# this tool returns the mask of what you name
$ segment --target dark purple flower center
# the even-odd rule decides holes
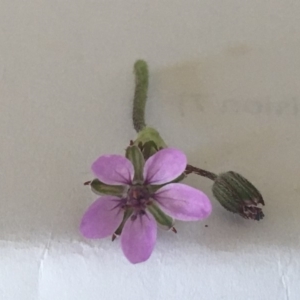
[[[129,207],[134,209],[133,215],[132,215],[131,219],[134,220],[137,218],[137,215],[141,215],[145,214],[146,206],[150,204],[151,200],[151,195],[149,190],[147,186],[141,185],[131,185],[127,193],[127,197],[125,199],[126,203],[126,207]]]
[[[130,187],[127,194],[127,205],[134,208],[145,208],[146,206],[150,201],[150,194],[149,190],[146,186],[142,185],[134,185]]]

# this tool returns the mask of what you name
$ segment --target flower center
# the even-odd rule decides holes
[[[144,211],[146,207],[147,203],[148,205],[150,201],[150,194],[149,190],[146,186],[142,185],[134,185],[129,188],[127,195],[126,204],[136,210],[140,211]]]

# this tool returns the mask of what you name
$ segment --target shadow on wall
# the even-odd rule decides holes
[[[210,218],[203,222],[177,225],[179,239],[183,242],[178,246],[184,248],[185,242],[198,243],[215,251],[246,251],[254,246],[273,247],[300,248],[300,226],[297,215],[300,211],[299,190],[300,192],[299,175],[300,166],[298,150],[300,145],[299,127],[300,91],[294,84],[300,80],[300,72],[294,72],[294,59],[299,57],[296,47],[287,55],[285,51],[273,45],[264,49],[252,49],[244,44],[226,49],[221,55],[208,56],[202,61],[191,61],[158,71],[154,74],[152,79],[159,108],[159,119],[168,116],[166,127],[172,127],[174,136],[180,134],[184,146],[189,149],[187,153],[190,163],[217,173],[232,170],[239,172],[249,179],[262,191],[266,204],[264,210],[266,218],[259,222],[245,220],[224,210],[212,196],[210,190],[211,182],[207,179],[192,175],[186,181],[193,186],[200,188],[210,195],[215,208]],[[169,144],[172,139],[172,135],[166,138]],[[155,111],[155,104],[150,108]]]

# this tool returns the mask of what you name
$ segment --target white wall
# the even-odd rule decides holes
[[[0,241],[0,300],[20,300],[173,299],[209,299],[298,300],[300,296],[299,186],[300,106],[300,2],[295,0],[251,1],[229,0],[110,1],[98,0],[1,0],[0,5]],[[135,137],[130,120],[133,87],[132,65],[137,58],[144,58],[150,63],[151,77],[147,115],[148,123],[158,128],[169,145],[183,149],[193,164],[217,172],[233,169],[247,176],[263,193],[266,203],[264,220],[260,222],[247,221],[229,214],[213,199],[214,210],[210,218],[202,223],[177,223],[178,235],[160,231],[155,251],[148,262],[131,266],[122,255],[118,241],[111,244],[110,240],[86,241],[78,234],[78,224],[85,209],[96,198],[82,183],[91,178],[90,163],[98,156],[105,153],[122,153],[129,140]],[[193,176],[187,182],[211,195],[209,180]]]

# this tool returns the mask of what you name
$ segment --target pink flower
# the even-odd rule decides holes
[[[145,162],[139,180],[136,175],[137,170],[130,160],[120,155],[105,155],[98,158],[92,165],[92,170],[98,179],[102,182],[108,185],[121,185],[125,186],[123,195],[119,197],[107,195],[101,197],[94,202],[86,211],[81,221],[80,230],[83,236],[93,239],[100,238],[104,238],[112,235],[122,223],[125,209],[130,208],[131,215],[127,218],[121,233],[121,245],[124,254],[131,263],[139,263],[145,261],[150,257],[155,245],[157,233],[157,224],[155,218],[150,211],[150,205],[155,204],[166,214],[176,219],[186,221],[193,221],[200,220],[207,217],[211,211],[211,204],[207,196],[202,192],[198,190],[181,183],[167,183],[174,180],[184,172],[186,167],[187,161],[185,154],[176,149],[166,148],[153,155]],[[158,189],[150,189],[155,185],[164,185]]]

